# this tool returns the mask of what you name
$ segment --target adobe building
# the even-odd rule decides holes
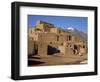
[[[75,36],[74,36],[70,33],[63,30],[57,27],[52,24],[42,21],[37,21],[37,22],[36,26],[33,27],[28,29],[28,55],[31,56],[36,55],[45,57],[44,56],[48,57],[46,56],[51,55],[58,55],[67,57],[69,55],[86,55],[87,53],[87,41],[79,37]]]

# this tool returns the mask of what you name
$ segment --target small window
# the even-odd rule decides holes
[[[59,36],[57,36],[57,41],[59,41]]]
[[[82,47],[85,48],[85,46]]]
[[[63,45],[63,43],[60,44]]]
[[[52,44],[52,42],[49,43]]]
[[[71,36],[69,36],[69,42],[71,40]]]

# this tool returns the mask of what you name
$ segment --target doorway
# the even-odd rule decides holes
[[[50,45],[48,45],[47,50],[47,54],[50,55],[54,55],[56,53],[60,53],[60,50],[55,47],[54,47]]]

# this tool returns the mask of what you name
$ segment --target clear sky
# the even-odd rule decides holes
[[[86,17],[76,17],[62,16],[54,16],[40,15],[28,15],[28,27],[31,27],[36,25],[36,21],[41,20],[45,21],[46,22],[51,23],[58,27],[65,29],[68,29],[66,28],[71,27],[76,28],[76,29],[81,31],[87,33],[88,22],[88,18]]]

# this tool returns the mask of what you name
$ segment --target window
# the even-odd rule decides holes
[[[69,37],[69,41],[70,41],[72,37],[70,35]]]
[[[83,47],[84,48],[85,48],[84,44]]]
[[[59,36],[57,36],[57,41],[59,41]]]
[[[52,44],[52,42],[49,43]]]
[[[63,45],[63,43],[60,44]]]

